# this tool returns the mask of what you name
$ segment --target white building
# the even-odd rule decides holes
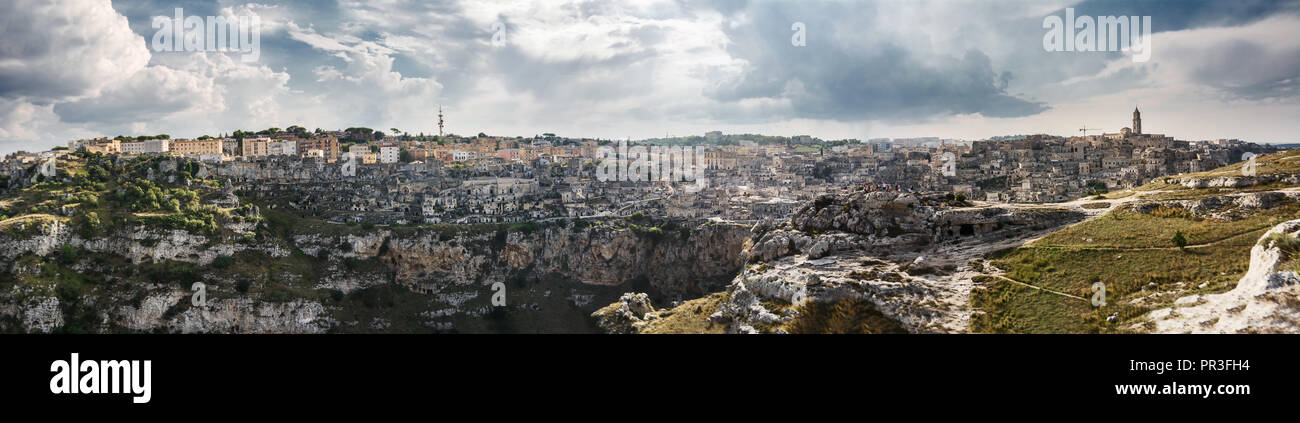
[[[398,145],[394,144],[385,144],[380,146],[379,159],[379,163],[398,163],[400,156],[400,149]]]
[[[473,151],[453,150],[451,153],[453,161],[467,161],[476,158],[477,153]]]
[[[142,141],[121,143],[121,149],[122,153],[135,155],[153,153],[165,153],[169,151],[170,139],[155,139]]]
[[[267,147],[267,155],[282,155],[297,156],[297,145],[296,141],[271,141]]]

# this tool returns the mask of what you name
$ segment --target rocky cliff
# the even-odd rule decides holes
[[[112,233],[85,237],[59,218],[23,222],[0,234],[0,320],[0,329],[10,332],[111,331],[314,333],[333,331],[469,331],[473,332],[518,331],[580,332],[597,330],[588,314],[629,290],[648,292],[655,301],[664,304],[722,289],[741,266],[740,248],[749,231],[747,226],[701,221],[626,222],[621,219],[564,222],[546,225],[483,225],[360,229],[341,225],[293,223],[291,233],[273,234],[264,227],[235,238],[137,226]],[[194,307],[195,282],[204,283],[206,305]]]

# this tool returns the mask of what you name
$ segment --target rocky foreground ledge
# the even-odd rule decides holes
[[[1085,218],[1084,213],[1075,210],[1034,206],[973,206],[953,201],[945,196],[890,192],[858,192],[850,194],[826,195],[804,205],[783,222],[761,221],[753,227],[741,253],[746,265],[730,283],[707,322],[728,333],[780,333],[810,329],[819,325],[809,320],[836,319],[836,314],[853,313],[854,331],[882,331],[899,330],[915,333],[963,333],[969,325],[971,279],[982,271],[982,254],[1014,245]],[[627,294],[621,301],[592,314],[607,332],[636,333],[665,314],[638,300],[640,296]]]

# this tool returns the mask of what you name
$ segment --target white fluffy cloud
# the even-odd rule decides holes
[[[288,74],[275,72],[262,65],[242,63],[226,54],[198,52],[154,54],[149,51],[145,38],[131,30],[126,18],[115,11],[108,0],[47,3],[24,0],[3,5],[5,34],[15,34],[0,49],[0,86],[0,151],[47,148],[50,144],[61,144],[69,138],[106,135],[171,132],[189,136],[261,123],[273,124],[284,98],[288,98]],[[243,13],[268,7],[240,6]]]
[[[145,67],[150,57],[141,37],[130,30],[126,18],[114,12],[108,0],[12,0],[0,3],[0,33],[4,33],[4,41],[0,45],[0,98],[20,98],[37,103],[43,103],[94,95],[102,89],[119,83]]]

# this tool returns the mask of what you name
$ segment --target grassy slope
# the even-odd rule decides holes
[[[1189,245],[1208,244],[1218,242],[1244,234],[1269,228],[1300,212],[1300,205],[1291,204],[1234,221],[1225,221],[1193,218],[1174,209],[1160,209],[1150,214],[1139,213],[1126,208],[1120,208],[1083,225],[1076,225],[1048,235],[1034,244],[1039,247],[1060,246],[1066,247],[1124,249],[1155,248],[1171,248],[1176,247],[1172,240],[1177,231],[1183,233]]]
[[[726,297],[726,292],[718,292],[696,299],[684,302],[671,309],[670,313],[660,312],[660,317],[645,324],[639,333],[656,334],[715,334],[724,332],[722,325],[711,324],[707,320],[710,314],[716,311],[719,305]]]
[[[1300,149],[1291,149],[1278,153],[1260,156],[1255,159],[1257,176],[1274,175],[1300,174]],[[1242,176],[1241,171],[1245,162],[1241,162],[1208,171],[1179,175],[1177,177],[1209,178],[1231,176]]]
[[[1266,230],[1284,221],[1300,217],[1300,206],[1291,203],[1231,221],[1192,217],[1175,209],[1159,209],[1147,215],[1122,207],[1094,220],[1058,231],[1026,246],[997,254],[991,262],[1014,280],[1086,298],[1094,296],[1091,287],[1096,281],[1106,284],[1106,306],[1093,308],[1088,302],[1049,293],[992,278],[978,278],[981,288],[972,293],[972,306],[978,310],[972,321],[973,332],[1052,333],[1114,333],[1150,310],[1168,305],[1181,296],[1223,292],[1231,289],[1249,267],[1249,250]],[[1281,188],[1278,184],[1237,189],[1190,189],[1155,181],[1136,191],[1171,190],[1175,192],[1143,197],[1157,200],[1202,198],[1206,196]],[[1300,151],[1293,150],[1257,159],[1259,174],[1300,173]],[[1240,164],[1206,172],[1179,176],[1210,177],[1239,175]],[[1189,244],[1185,250],[1174,247],[1173,235],[1181,231]],[[1119,323],[1106,323],[1106,317],[1118,313]],[[1137,305],[1131,301],[1142,297]]]

